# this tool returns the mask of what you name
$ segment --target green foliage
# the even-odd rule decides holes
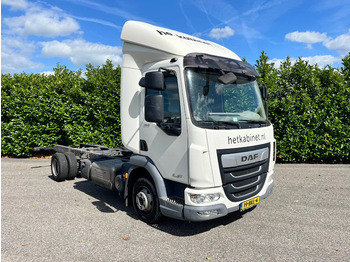
[[[41,74],[3,74],[1,79],[2,91],[1,102],[2,108],[1,113],[2,129],[1,144],[1,155],[24,156],[32,156],[34,147],[45,147],[52,146],[58,143],[65,145],[77,145],[81,143],[100,143],[110,147],[121,146],[119,112],[120,76],[120,67],[114,68],[111,62],[107,60],[106,64],[96,68],[91,65],[87,65],[87,71],[84,77],[81,71],[70,71],[64,66],[58,65],[54,70],[54,74],[46,76]]]
[[[277,158],[283,162],[329,162],[333,163],[340,162],[350,162],[350,88],[349,84],[350,54],[343,59],[343,67],[338,70],[329,66],[321,69],[316,65],[311,65],[299,58],[293,66],[288,58],[276,69],[273,64],[267,63],[268,58],[263,51],[256,65],[258,71],[262,77],[259,81],[267,84],[269,95],[269,118],[274,125],[275,135],[277,142]]]
[[[251,84],[247,84],[243,86],[245,87],[233,86],[230,88],[225,88],[224,90],[225,104],[225,111],[228,112],[232,112],[253,111],[257,108],[256,95],[255,91],[254,86],[250,85]]]

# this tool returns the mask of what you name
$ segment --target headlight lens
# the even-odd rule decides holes
[[[190,194],[190,199],[192,202],[197,204],[208,203],[216,201],[220,198],[220,194],[218,193],[215,193],[211,194]]]

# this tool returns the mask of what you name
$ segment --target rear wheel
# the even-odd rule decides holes
[[[68,166],[68,174],[67,179],[74,179],[77,175],[78,173],[77,160],[74,153],[70,152],[69,152],[64,153],[64,154],[67,160]]]
[[[140,219],[145,222],[150,224],[154,224],[159,222],[162,218],[162,213],[161,215],[159,204],[159,200],[154,186],[152,181],[146,177],[142,177],[137,180],[134,185],[132,195],[133,204],[135,211]]]
[[[64,181],[68,176],[69,169],[68,165],[68,162],[66,156],[62,153],[56,153],[52,156],[51,163],[51,170],[54,180],[59,181],[57,182]]]

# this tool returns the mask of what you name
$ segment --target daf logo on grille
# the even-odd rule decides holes
[[[242,156],[241,159],[242,162],[250,161],[254,160],[258,158],[258,154],[251,154],[253,155]]]

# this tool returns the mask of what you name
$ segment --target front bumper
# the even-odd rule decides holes
[[[168,201],[161,201],[161,210],[163,215],[174,218],[184,220],[197,222],[210,220],[225,216],[229,213],[234,212],[239,210],[239,205],[228,208],[227,209],[226,205],[221,203],[212,205],[201,206],[181,205],[177,204],[173,204]],[[274,181],[272,181],[267,188],[263,193],[258,195],[262,199],[264,199],[271,195],[274,187]]]

